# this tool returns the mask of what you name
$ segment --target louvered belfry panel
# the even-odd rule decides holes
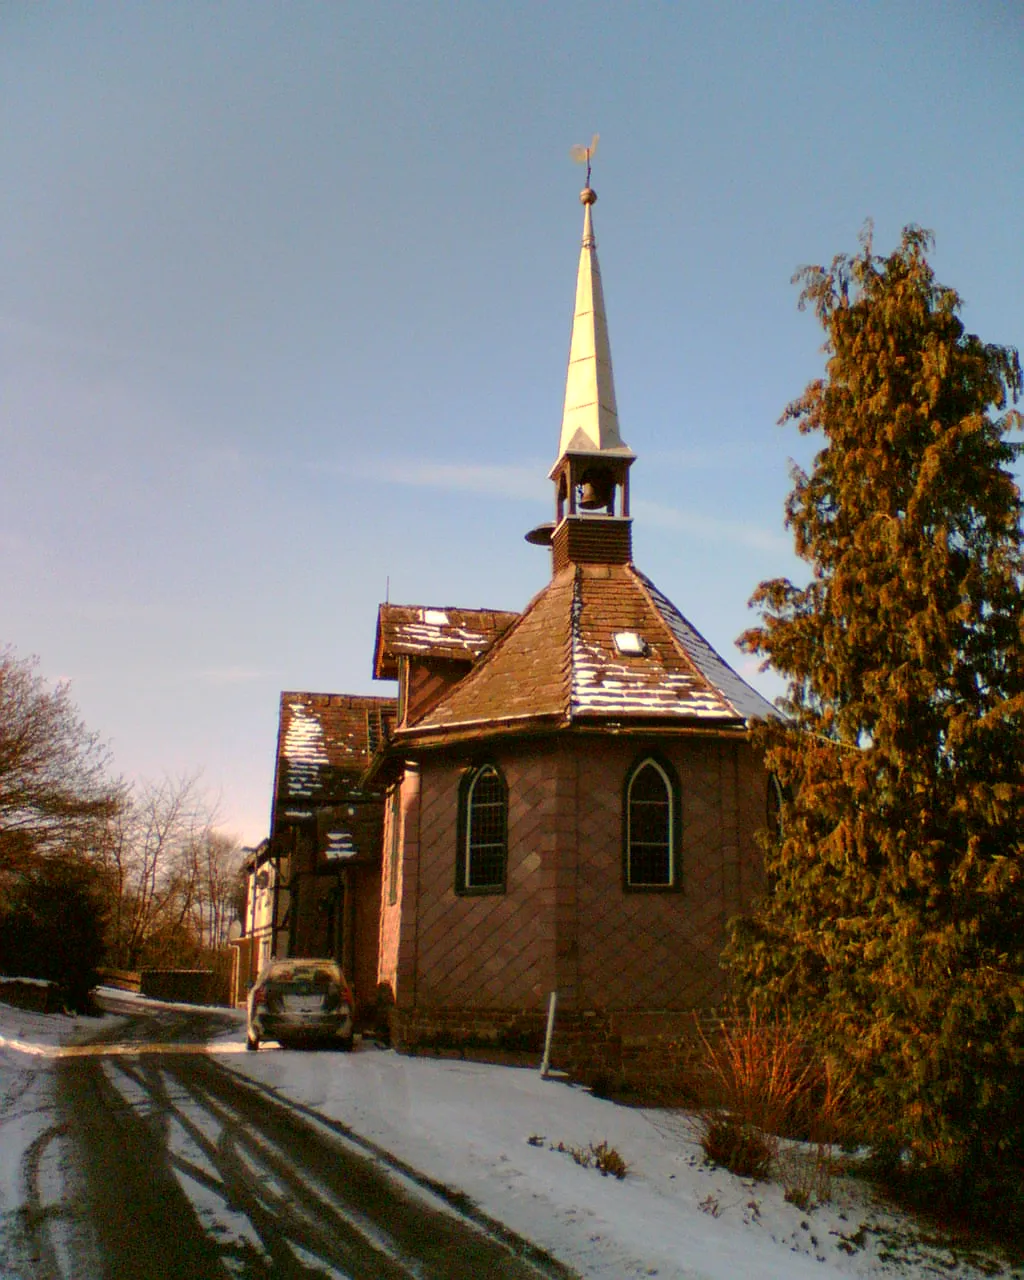
[[[556,574],[571,563],[626,564],[632,560],[631,531],[631,520],[606,516],[566,517],[555,530],[552,538],[553,570]]]

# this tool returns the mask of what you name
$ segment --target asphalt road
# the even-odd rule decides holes
[[[157,1280],[245,1277],[350,1277],[354,1280],[530,1278],[570,1275],[566,1269],[464,1206],[451,1203],[399,1169],[383,1153],[371,1154],[344,1136],[223,1068],[214,1058],[187,1048],[200,1046],[220,1028],[217,1013],[169,1010],[142,1013],[128,1004],[131,1022],[95,1042],[98,1052],[60,1058],[56,1065],[57,1121],[29,1149],[23,1174],[29,1193],[21,1217],[34,1280]],[[338,1070],[345,1070],[347,1058],[338,1054]],[[123,1051],[132,1043],[146,1052]]]

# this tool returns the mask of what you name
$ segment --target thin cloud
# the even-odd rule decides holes
[[[537,501],[545,495],[545,468],[539,465],[448,464],[424,460],[400,461],[385,459],[370,459],[355,463],[347,468],[348,472],[365,478],[413,487],[472,493],[515,500]]]
[[[645,522],[658,527],[675,530],[705,539],[713,538],[762,551],[791,552],[792,548],[788,539],[783,535],[756,525],[678,510],[655,502],[640,500],[635,503],[635,511]]]
[[[646,459],[659,465],[709,471],[724,470],[732,471],[739,470],[749,471],[762,468],[766,457],[777,457],[777,450],[772,448],[769,442],[733,442],[705,447],[657,448],[643,450]]]

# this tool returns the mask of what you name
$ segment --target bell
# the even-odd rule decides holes
[[[610,476],[604,472],[587,471],[583,478],[580,490],[579,505],[582,509],[588,511],[609,507],[613,496],[614,486]]]

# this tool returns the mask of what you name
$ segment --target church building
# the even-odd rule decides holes
[[[384,793],[377,992],[389,1002],[392,1034],[397,1045],[537,1045],[553,992],[557,994],[556,1040],[564,1066],[626,1070],[678,1036],[693,1012],[725,994],[720,960],[728,918],[747,908],[763,883],[756,833],[767,824],[770,782],[749,741],[748,720],[778,714],[716,652],[632,560],[629,472],[636,457],[620,435],[607,326],[593,227],[594,192],[588,180],[562,427],[551,478],[554,519],[526,535],[551,553],[551,579],[521,613],[385,604],[378,610],[374,675],[398,682],[396,720],[363,779],[364,788]]]

